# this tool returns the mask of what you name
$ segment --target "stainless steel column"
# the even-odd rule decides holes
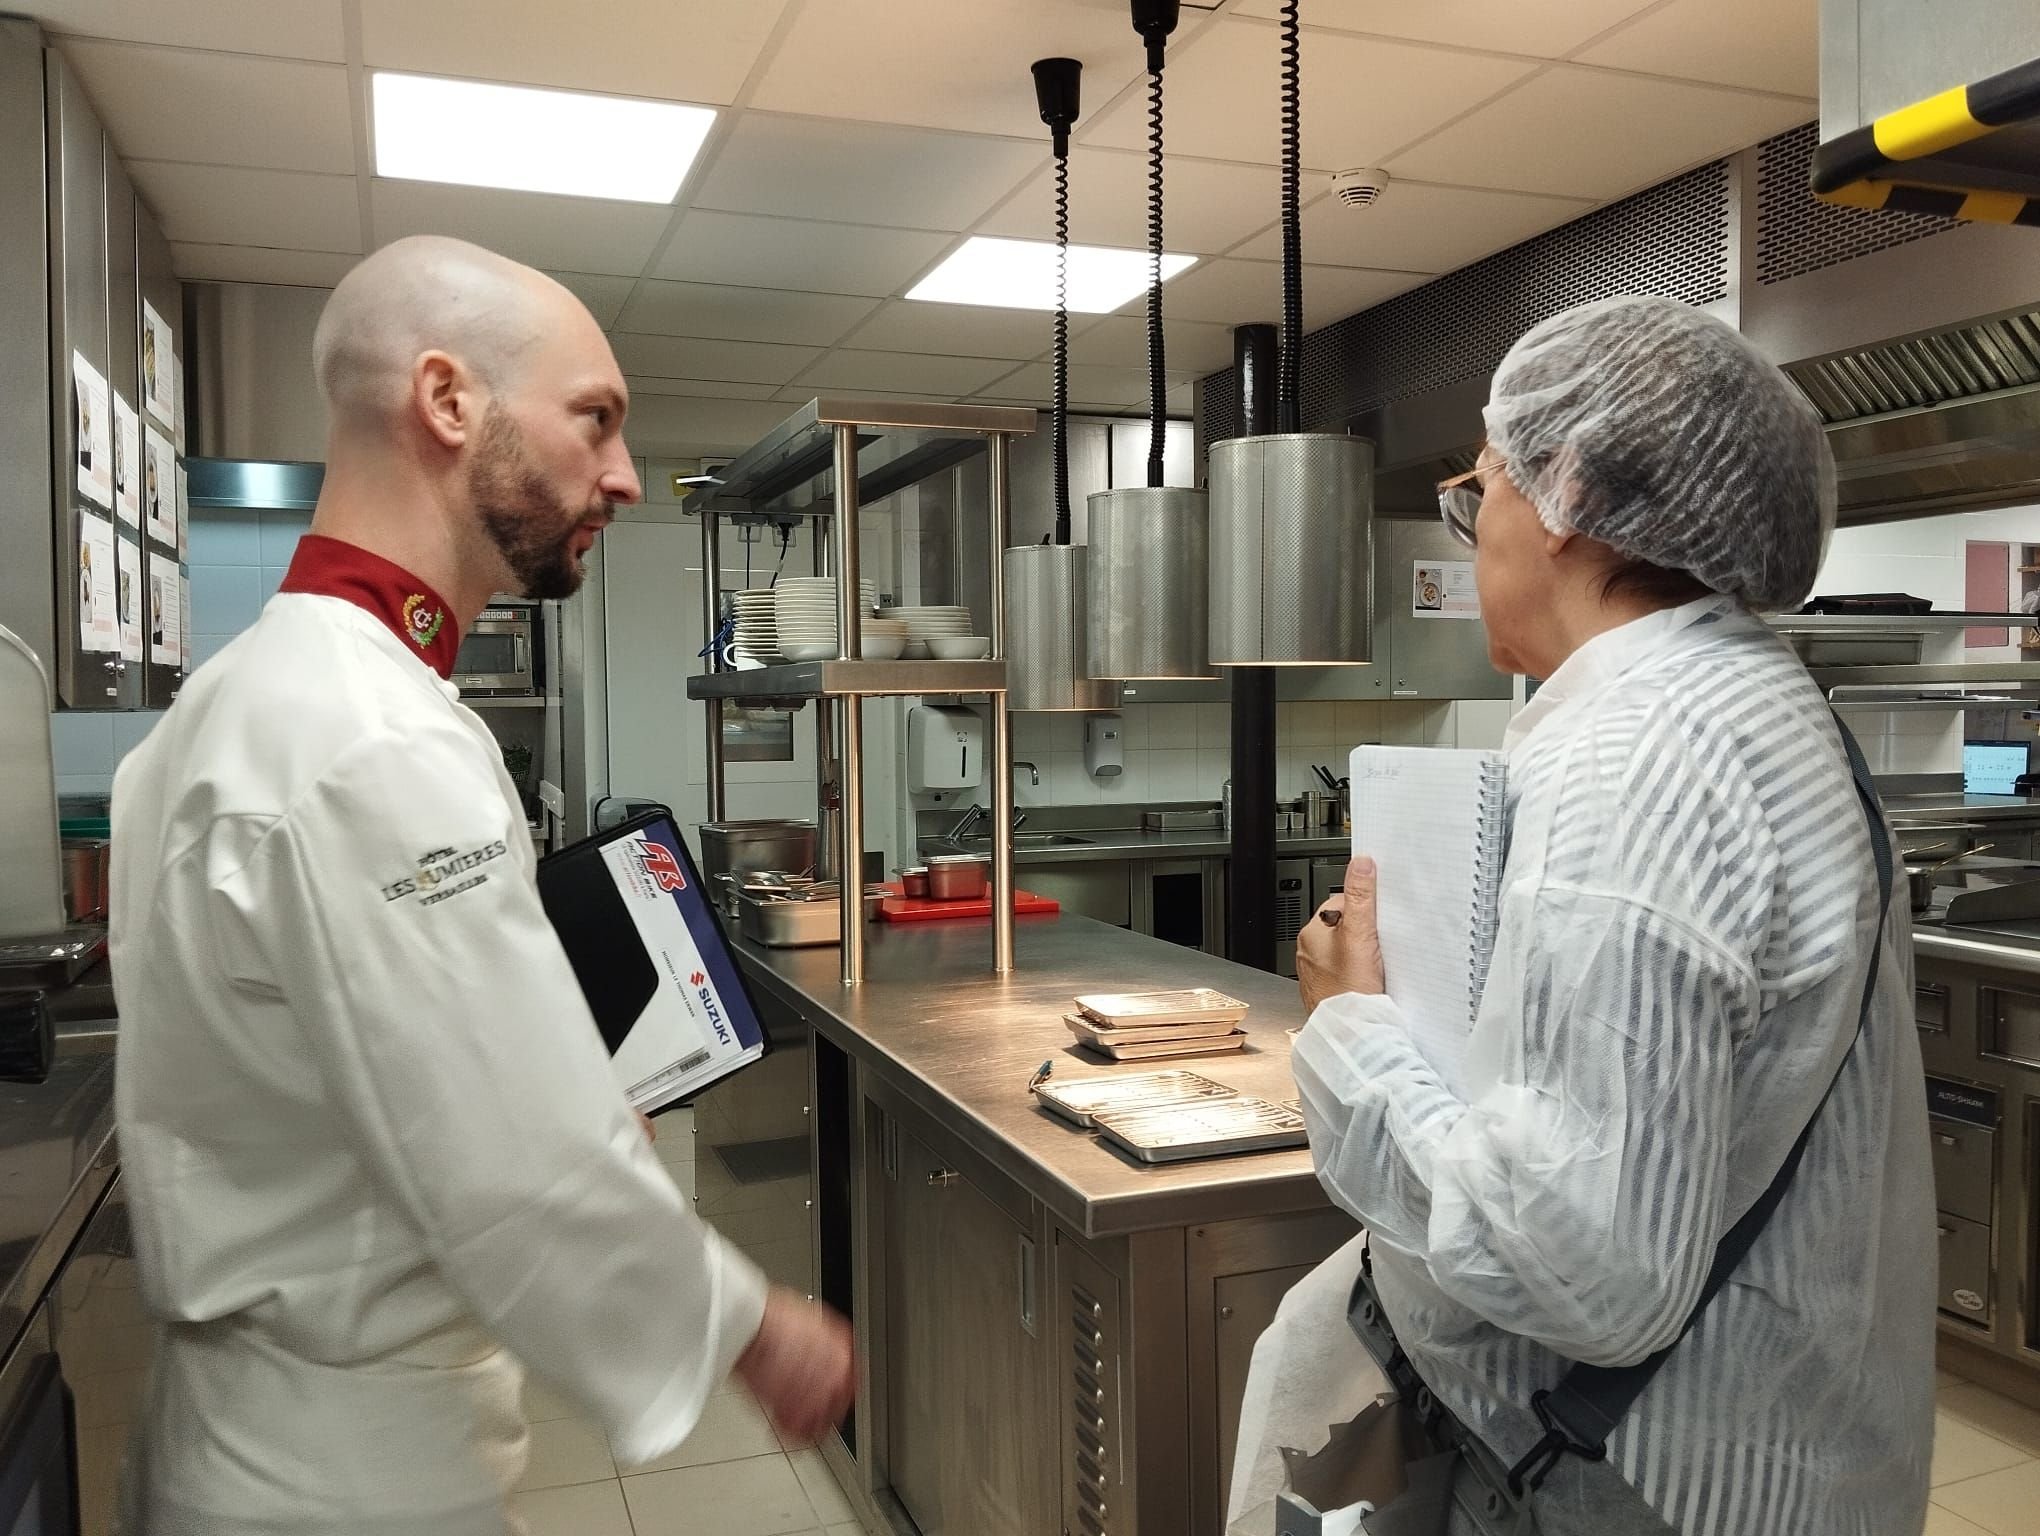
[[[714,642],[721,628],[719,515],[710,507],[702,512],[703,598],[706,625],[710,639],[710,651],[703,670],[707,675],[721,670],[721,661]],[[723,734],[723,701],[709,698],[705,704],[708,821],[717,823],[726,819],[726,767]]]
[[[860,985],[864,974],[862,699],[852,694],[841,699],[839,783],[841,810],[838,868],[842,983],[847,986]],[[856,426],[845,424],[834,428],[834,446],[836,579],[838,584],[839,658],[856,660],[861,650],[861,597]]]
[[[1008,696],[1003,691],[992,697],[990,757],[993,771],[992,897],[995,974],[1007,974],[1015,968],[1014,950],[1013,843],[1014,793]],[[989,498],[992,521],[990,593],[992,656],[1005,658],[1004,554],[1010,531],[1008,440],[1003,433],[992,433],[987,443]]]

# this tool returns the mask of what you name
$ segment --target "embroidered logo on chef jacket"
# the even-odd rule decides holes
[[[486,883],[489,877],[486,871],[470,873],[505,854],[508,846],[501,839],[462,852],[452,847],[430,850],[419,856],[414,873],[380,888],[386,903],[415,897],[421,906],[433,905]]]
[[[440,633],[445,617],[444,610],[436,606],[426,594],[414,592],[404,600],[401,611],[404,631],[420,650],[428,649]]]

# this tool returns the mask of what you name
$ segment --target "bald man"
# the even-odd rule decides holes
[[[507,1502],[526,1460],[522,1362],[584,1408],[626,1464],[671,1452],[733,1371],[786,1433],[812,1438],[848,1409],[854,1369],[842,1321],[780,1290],[699,1221],[651,1153],[538,900],[525,819],[493,738],[448,682],[460,635],[496,591],[565,597],[597,533],[641,492],[623,441],[626,389],[602,332],[574,297],[544,276],[457,241],[413,238],[371,255],[334,292],[316,334],[314,364],[331,413],[326,477],[311,529],[259,621],[199,670],[114,782],[112,965],[123,1018],[116,1110],[144,1301],[164,1336],[124,1483],[128,1536],[494,1536],[521,1529]],[[461,876],[428,888],[416,871],[451,863]]]

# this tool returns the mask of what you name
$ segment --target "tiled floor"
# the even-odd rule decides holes
[[[1932,1468],[1932,1499],[1925,1536],[2031,1536],[2040,1529],[2040,1413],[1944,1371],[1937,1378],[1936,1436]]]
[[[741,1387],[732,1385],[714,1399],[694,1434],[674,1453],[646,1467],[619,1468],[600,1430],[579,1420],[572,1409],[536,1383],[526,1393],[533,1440],[530,1464],[515,1508],[535,1536],[862,1536],[853,1511],[818,1452],[784,1447],[759,1408]],[[800,1247],[804,1186],[734,1186],[712,1161],[697,1182],[691,1126],[685,1112],[660,1117],[657,1151],[683,1192],[700,1195],[699,1208],[720,1230],[764,1260],[782,1241]]]

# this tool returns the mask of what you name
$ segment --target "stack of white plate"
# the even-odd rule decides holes
[[[832,659],[838,655],[837,584],[833,577],[808,577],[804,578],[781,578],[774,590],[774,617],[775,637],[780,653],[794,661]],[[875,606],[875,586],[869,581],[862,582],[862,613],[870,614]]]
[[[968,638],[972,632],[971,610],[965,606],[945,605],[895,607],[883,611],[882,618],[906,622],[908,629],[908,643],[903,655],[908,659],[927,659],[931,654],[927,642],[932,639]]]
[[[769,665],[779,660],[776,626],[775,595],[769,588],[734,592],[732,596],[736,621],[733,643],[739,658]]]

